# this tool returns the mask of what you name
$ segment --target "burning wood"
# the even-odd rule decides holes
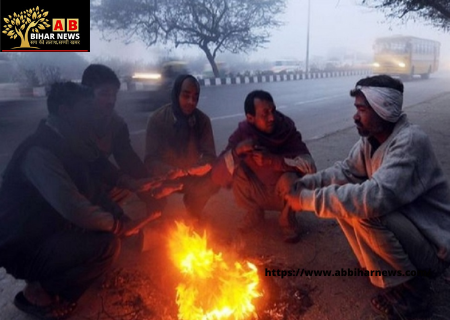
[[[218,319],[246,319],[255,314],[255,307],[252,300],[261,296],[258,288],[259,278],[256,266],[249,262],[243,262],[233,261],[230,255],[215,252],[208,247],[206,232],[201,236],[182,223],[176,223],[176,229],[171,236],[169,243],[172,260],[183,275],[183,281],[177,287],[177,303],[179,307],[178,316],[181,320]]]

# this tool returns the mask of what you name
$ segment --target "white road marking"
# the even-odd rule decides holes
[[[236,113],[238,114],[226,115],[227,116],[214,117],[210,118],[212,122],[213,121],[220,120],[231,118],[238,117],[244,117],[244,113]]]
[[[344,97],[347,95],[339,94],[341,95],[337,95],[326,97],[310,100],[298,102],[293,105],[297,105],[296,106],[305,104],[315,102],[323,101],[340,97]]]

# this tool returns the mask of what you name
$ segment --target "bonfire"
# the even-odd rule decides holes
[[[178,317],[182,320],[248,319],[255,316],[254,300],[261,296],[258,288],[259,278],[256,266],[246,261],[242,262],[236,261],[231,253],[215,253],[212,248],[208,247],[207,234],[204,230],[202,237],[184,224],[176,222],[176,229],[170,237],[169,245],[171,258],[182,274],[182,281],[177,287],[177,295],[176,302],[178,306]]]

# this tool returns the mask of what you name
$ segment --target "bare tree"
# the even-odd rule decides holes
[[[99,3],[91,0],[91,15],[94,27],[102,30],[105,37],[110,40],[112,35],[116,35],[128,44],[137,39],[142,40],[148,47],[160,43],[164,44],[171,43],[176,47],[181,46],[196,46],[204,52],[216,76],[220,75],[215,60],[218,52],[228,51],[233,53],[248,52],[264,46],[270,36],[269,30],[282,24],[276,17],[285,10],[285,0],[104,0]]]
[[[13,39],[16,39],[18,35],[21,40],[21,44],[19,48],[31,48],[28,39],[28,35],[29,31],[39,33],[39,30],[43,30],[51,26],[47,23],[49,20],[45,18],[48,14],[48,11],[44,13],[44,9],[40,9],[37,7],[23,11],[18,14],[14,13],[8,16],[9,18],[4,18],[5,23],[4,28],[6,29],[1,32]],[[26,31],[23,35],[22,31]]]
[[[380,9],[385,13],[388,18],[399,18],[405,21],[409,19],[413,19],[420,18],[426,20],[430,24],[435,27],[446,31],[450,31],[450,0],[362,0],[362,4],[373,8]]]

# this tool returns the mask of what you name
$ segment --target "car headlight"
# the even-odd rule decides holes
[[[136,73],[131,77],[134,79],[142,79],[157,80],[161,78],[161,74],[157,73]]]

